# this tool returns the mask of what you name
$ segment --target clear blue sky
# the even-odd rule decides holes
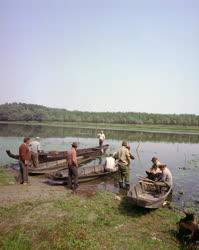
[[[1,87],[0,96],[0,103],[11,102],[22,102],[39,104],[51,107],[65,108],[70,110],[107,111],[130,111],[160,113],[186,113],[199,114],[199,0],[139,0],[135,1],[115,0],[12,0],[0,0],[0,83]]]

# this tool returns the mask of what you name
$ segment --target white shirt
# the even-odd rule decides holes
[[[36,141],[32,141],[29,145],[30,151],[34,153],[39,153],[37,152],[41,150],[40,143],[41,142]]]
[[[105,134],[103,133],[99,133],[98,136],[99,139],[103,141],[105,140]]]
[[[173,180],[172,175],[169,169],[166,167],[163,171],[162,173],[163,175],[161,179],[161,181],[165,182],[166,183],[171,187],[173,184]]]
[[[106,157],[105,170],[112,172],[118,171],[117,170],[116,163],[114,158],[111,156],[110,157]]]

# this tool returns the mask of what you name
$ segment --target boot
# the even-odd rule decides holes
[[[129,190],[130,188],[130,183],[126,182],[125,185],[126,190]]]
[[[124,188],[123,183],[123,181],[119,181],[119,186],[120,188]]]

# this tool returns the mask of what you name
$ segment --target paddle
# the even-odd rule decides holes
[[[141,176],[137,177],[141,180],[142,180],[149,182],[154,183],[156,182],[152,180],[147,178],[148,177],[144,177]]]

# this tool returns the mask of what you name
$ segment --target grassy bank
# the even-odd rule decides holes
[[[97,130],[101,129],[108,130],[116,130],[135,131],[159,133],[160,133],[191,134],[199,134],[199,126],[189,126],[169,125],[156,125],[158,124],[150,125],[142,125],[122,124],[115,124],[95,123],[87,123],[67,122],[44,122],[30,121],[28,122],[24,121],[12,122],[8,122],[0,121],[0,124],[11,124],[32,125],[41,125],[58,127],[79,128],[97,129]]]
[[[6,200],[8,195],[11,197],[3,204],[1,200],[0,214],[0,249],[4,250],[49,249],[84,249],[88,250],[109,249],[134,249],[138,250],[169,249],[182,249],[176,237],[177,230],[176,224],[179,220],[181,215],[171,210],[165,208],[149,211],[144,209],[133,207],[123,195],[120,200],[116,199],[114,194],[103,191],[99,191],[90,197],[84,196],[79,192],[77,195],[71,194],[69,190],[62,186],[56,187],[48,186],[39,182],[35,182],[38,178],[30,178],[31,186],[26,186],[20,185],[0,186],[0,200],[5,192],[6,194]],[[11,199],[13,203],[9,203]]]
[[[59,249],[140,249],[179,249],[180,245],[175,236],[176,232],[176,223],[179,219],[178,215],[167,209],[161,209],[149,212],[145,210],[135,208],[128,204],[126,197],[121,201],[115,200],[112,194],[108,193],[100,192],[95,197],[90,199],[68,194],[67,199],[45,200],[29,201],[18,205],[0,209],[0,218],[1,222],[0,227],[1,232],[0,241],[1,249]]]
[[[0,186],[3,186],[13,184],[15,183],[15,180],[12,174],[11,174],[6,170],[2,167],[0,167]]]

